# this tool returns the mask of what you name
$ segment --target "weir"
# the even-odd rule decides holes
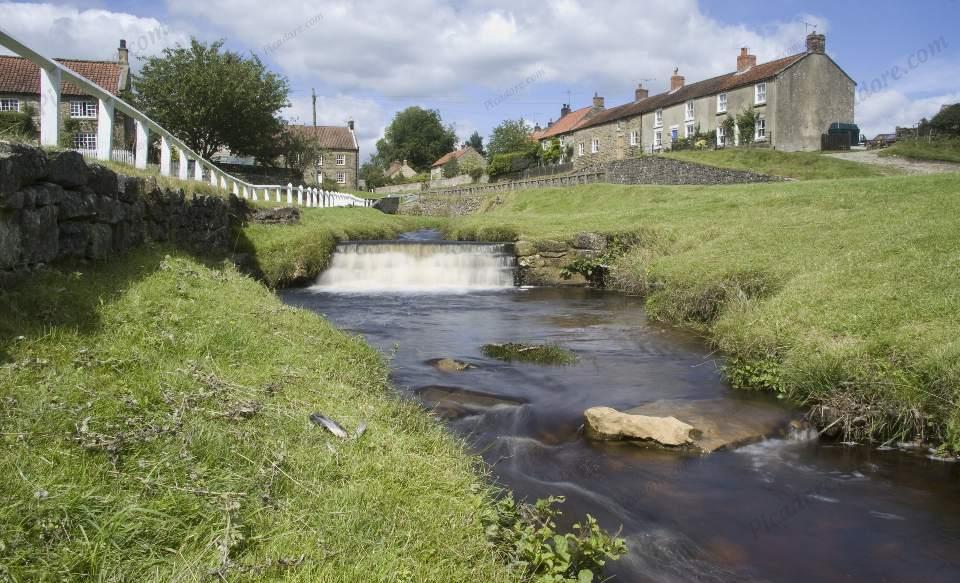
[[[390,292],[419,293],[461,293],[512,288],[515,284],[516,260],[511,245],[436,241],[372,241],[344,242],[337,246],[329,268],[318,278],[313,290],[327,292],[364,293]]]

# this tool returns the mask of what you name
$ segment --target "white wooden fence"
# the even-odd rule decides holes
[[[327,192],[312,187],[287,185],[254,185],[230,175],[195,153],[183,142],[130,104],[74,71],[32,49],[0,27],[0,45],[40,67],[40,145],[54,147],[59,144],[60,121],[61,83],[65,81],[77,86],[98,100],[97,135],[97,150],[83,151],[84,156],[97,160],[111,160],[131,164],[139,169],[146,169],[149,138],[152,131],[160,136],[160,175],[172,176],[172,154],[174,147],[178,154],[177,176],[183,180],[204,181],[224,192],[229,192],[253,201],[276,202],[303,206],[320,208],[362,206],[372,206],[374,201],[343,193]],[[113,127],[116,110],[134,119],[136,132],[136,147],[131,157],[127,151],[113,149]]]

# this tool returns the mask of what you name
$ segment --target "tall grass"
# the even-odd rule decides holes
[[[929,140],[924,139],[916,140],[902,140],[892,146],[881,151],[879,155],[883,157],[892,156],[899,156],[910,159],[922,161],[940,161],[960,163],[960,138],[944,138]]]

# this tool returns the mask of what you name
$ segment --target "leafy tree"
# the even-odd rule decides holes
[[[747,106],[741,113],[736,116],[736,124],[739,129],[739,139],[741,144],[749,144],[753,143],[755,135],[756,123],[758,116],[756,112],[751,107]]]
[[[476,182],[480,180],[485,171],[485,165],[482,161],[470,156],[464,156],[459,162],[459,173],[462,174],[470,175],[473,181]]]
[[[530,137],[530,129],[525,121],[521,118],[516,120],[505,120],[493,129],[487,148],[487,155],[492,160],[495,155],[522,152],[532,154],[537,145]]]
[[[307,169],[313,168],[316,162],[324,153],[317,141],[304,132],[288,127],[281,135],[279,142],[280,155],[282,156],[284,166],[298,174],[302,177]]]
[[[470,137],[467,141],[467,145],[471,147],[480,154],[485,156],[484,146],[483,143],[483,139],[480,135],[476,130]]]
[[[444,178],[452,178],[460,175],[460,170],[458,160],[452,159],[445,164],[442,169]]]
[[[545,162],[552,163],[558,163],[563,158],[564,150],[558,138],[554,137],[549,143],[548,148],[542,152],[541,157]]]
[[[935,129],[943,133],[956,135],[960,134],[960,104],[955,104],[945,108],[930,120],[930,125]]]
[[[396,114],[390,125],[386,128],[384,137],[376,145],[377,151],[373,158],[374,163],[384,168],[393,160],[406,160],[410,166],[419,171],[427,170],[433,162],[453,150],[456,140],[455,132],[451,126],[444,126],[439,111],[429,110],[416,106],[412,106]]]
[[[367,187],[371,189],[387,185],[389,181],[385,175],[382,167],[372,161],[369,161],[361,165],[359,172],[360,178],[365,181]]]
[[[165,49],[160,56],[146,58],[141,72],[134,80],[137,105],[153,119],[179,137],[198,154],[206,158],[225,147],[236,155],[255,156],[259,160],[270,160],[279,154],[278,144],[283,124],[278,112],[288,106],[289,85],[286,79],[268,70],[256,56],[245,58],[238,53],[223,50],[223,40],[208,44],[192,39],[189,47],[180,46]]]

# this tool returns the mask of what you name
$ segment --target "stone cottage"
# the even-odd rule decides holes
[[[854,123],[855,82],[825,52],[825,35],[814,33],[807,36],[807,50],[802,53],[762,64],[744,47],[736,59],[736,71],[692,84],[686,84],[683,76],[674,70],[669,91],[651,97],[643,86],[637,88],[633,102],[594,113],[564,135],[564,140],[574,144],[574,161],[577,168],[596,166],[614,160],[667,150],[675,139],[716,131],[715,146],[724,147],[742,143],[739,128],[734,129],[733,135],[727,135],[722,123],[726,118],[751,109],[757,116],[753,138],[755,143],[786,151],[820,150],[822,136],[834,122]]]
[[[400,178],[411,179],[418,173],[413,168],[409,166],[407,160],[401,161],[393,161],[384,174],[385,177],[389,179]]]
[[[0,55],[0,111],[33,111],[36,124],[39,128],[40,94],[40,71],[37,65],[21,57]],[[61,107],[60,118],[64,127],[68,124],[76,129],[72,134],[72,148],[79,150],[95,150],[97,146],[97,136],[98,100],[82,91],[68,81],[61,84]],[[59,63],[92,81],[118,96],[131,90],[129,55],[125,40],[121,40],[116,61],[97,61],[66,59],[54,59]],[[118,111],[115,116],[113,140],[116,148],[132,149],[134,140],[134,126],[131,120]],[[60,134],[71,134],[62,127]]]
[[[354,123],[351,119],[345,126],[311,126],[297,125],[289,126],[289,131],[301,132],[317,142],[322,154],[312,167],[304,171],[304,180],[307,184],[328,185],[335,185],[340,188],[354,190],[358,189],[359,161],[359,146],[355,133]]]
[[[554,139],[558,140],[564,153],[561,159],[561,163],[569,161],[565,154],[567,148],[574,142],[570,139],[576,129],[592,116],[604,110],[604,98],[595,95],[593,105],[572,111],[569,104],[565,104],[561,107],[560,116],[556,121],[550,121],[545,129],[536,128],[531,137],[540,143],[544,151],[550,148],[551,143]]]
[[[484,157],[470,146],[464,145],[459,149],[444,155],[432,164],[430,174],[432,180],[439,180],[445,178],[453,178],[453,176],[445,176],[444,171],[444,166],[455,160],[461,164],[465,161],[469,161],[478,165],[484,169],[486,166],[486,161]]]

